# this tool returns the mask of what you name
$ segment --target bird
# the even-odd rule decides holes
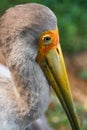
[[[30,3],[24,4],[14,6],[7,10],[0,19],[0,49],[5,59],[8,68],[10,72],[10,77],[2,76],[0,78],[0,130],[25,130],[29,126],[35,121],[43,116],[48,107],[50,100],[50,91],[51,87],[52,87],[61,103],[63,108],[64,109],[73,130],[80,130],[80,127],[75,107],[73,101],[70,88],[68,79],[65,66],[62,52],[59,39],[59,34],[57,24],[57,19],[54,13],[47,7],[43,5],[35,3]]]

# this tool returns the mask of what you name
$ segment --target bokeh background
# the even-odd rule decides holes
[[[7,9],[18,4],[33,3],[31,2],[38,3],[48,6],[51,10],[52,9],[55,14],[56,15],[58,20],[58,24],[60,36],[60,41],[64,55],[68,73],[72,92],[76,107],[82,127],[81,130],[87,130],[87,0],[0,0],[0,15],[1,17],[6,10]],[[69,121],[68,123],[67,118],[60,104],[56,98],[54,93],[52,91],[51,102],[49,108],[46,113],[49,124],[56,130],[70,130]],[[4,63],[2,58],[1,59],[0,57],[0,61]],[[1,58],[2,57],[1,55],[0,53]]]

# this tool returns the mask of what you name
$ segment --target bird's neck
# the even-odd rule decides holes
[[[24,76],[22,79],[22,76],[18,74],[18,71],[17,70],[13,70],[12,68],[11,72],[14,85],[14,89],[16,94],[17,95],[21,97],[25,97],[23,96],[27,97],[29,93],[29,87],[26,86],[28,86],[27,81],[28,80],[24,81]]]
[[[13,80],[15,84],[15,89],[14,89],[16,94],[20,97],[23,97],[20,99],[25,100],[25,101],[27,105],[31,105],[27,107],[32,110],[36,115],[32,115],[32,119],[35,118],[36,118],[41,115],[45,112],[48,106],[49,102],[49,85],[42,71],[37,63],[31,60],[25,62],[24,67],[23,68],[23,63],[22,66],[18,67],[18,66],[10,68],[10,70],[12,74]],[[30,112],[31,114],[33,113],[31,112]]]
[[[37,48],[33,46],[32,47],[33,43],[26,44],[25,39],[20,41],[19,37],[15,42],[10,45],[9,48],[12,48],[9,51],[3,50],[4,46],[2,49],[3,53],[4,53],[5,57],[8,67],[11,72],[14,85],[14,91],[16,95],[14,96],[17,97],[20,99],[19,101],[18,104],[19,106],[20,102],[21,99],[22,102],[24,99],[24,102],[21,104],[25,106],[25,102],[28,107],[29,114],[30,113],[31,113],[31,118],[34,119],[44,113],[47,108],[47,107],[49,103],[49,85],[40,67],[35,60],[36,56],[37,52],[36,54]],[[29,112],[31,111],[31,107],[33,112]],[[34,114],[32,116],[32,113],[36,113]],[[34,45],[36,45],[35,43]]]
[[[18,66],[10,68],[11,74],[12,74],[12,78],[14,83],[14,87],[15,93],[17,96],[22,97],[29,101],[30,101],[30,99],[32,96],[33,94],[33,97],[37,95],[36,94],[34,90],[33,91],[33,86],[31,85],[33,81],[32,80],[34,79],[29,79],[32,77],[29,76],[30,72],[29,68],[27,68],[26,63],[22,69],[22,67],[23,65],[19,67],[20,66],[16,67]]]
[[[15,84],[15,89],[17,93],[21,96],[25,96],[29,101],[30,99],[29,95],[30,97],[32,93],[33,97],[37,97],[36,98],[37,100],[38,98],[37,98],[38,96],[42,96],[40,98],[44,98],[44,97],[46,93],[49,98],[49,85],[41,69],[40,70],[40,66],[34,61],[30,59],[29,59],[25,61],[24,62],[23,60],[21,65],[19,64],[17,64],[17,63],[10,67],[10,70],[12,74],[13,80]]]

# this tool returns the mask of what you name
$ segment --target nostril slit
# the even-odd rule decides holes
[[[56,49],[58,54],[60,54],[58,48]]]

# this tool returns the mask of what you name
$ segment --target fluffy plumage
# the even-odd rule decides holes
[[[35,60],[36,59],[38,43],[40,34],[44,31],[57,28],[56,27],[56,18],[52,11],[48,8],[44,6],[37,4],[27,4],[23,5],[19,5],[8,10],[6,12],[1,18],[0,21],[0,48],[2,52],[3,53],[7,63],[7,65],[11,73],[11,79],[9,78],[0,78],[0,126],[1,130],[24,130],[27,126],[30,123],[38,118],[42,115],[43,115],[46,110],[49,103],[49,92],[50,94],[49,84],[46,79],[41,69]]]

